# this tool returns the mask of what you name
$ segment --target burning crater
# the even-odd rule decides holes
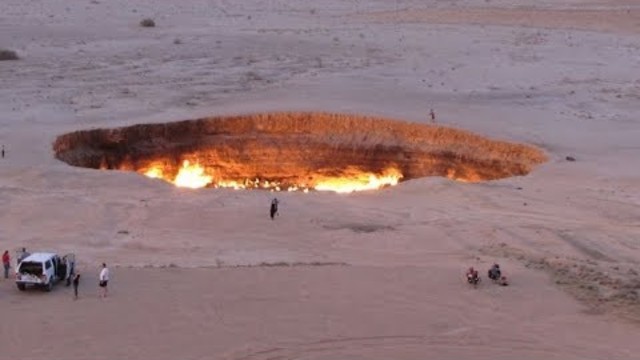
[[[475,182],[528,174],[535,165],[545,162],[546,157],[539,149],[525,145],[491,140],[462,130],[353,115],[318,113],[267,113],[241,116],[214,117],[161,124],[143,124],[120,128],[77,131],[59,136],[53,146],[57,158],[71,165],[90,168],[134,171],[152,178],[162,179],[182,187],[199,188],[204,187],[246,189],[260,189],[297,191],[322,190],[341,192],[375,189],[396,184],[400,181],[429,176],[441,176],[465,182]]]

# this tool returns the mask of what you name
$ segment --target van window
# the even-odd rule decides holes
[[[23,261],[20,265],[20,269],[19,272],[23,274],[29,274],[39,276],[43,273],[42,267],[42,263],[38,262],[34,262],[28,261],[27,262]]]
[[[45,264],[45,268],[48,269],[50,269],[52,265],[50,260],[47,260]]]

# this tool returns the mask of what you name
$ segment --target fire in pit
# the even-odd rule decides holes
[[[284,190],[289,191],[302,191],[306,192],[310,190],[325,191],[332,191],[342,193],[357,191],[378,189],[387,186],[396,185],[403,176],[396,168],[389,168],[378,174],[353,167],[345,169],[337,176],[312,176],[313,181],[298,180],[296,184],[282,182],[276,179],[268,180],[262,180],[257,177],[253,179],[247,178],[240,180],[226,180],[221,178],[216,180],[203,166],[198,163],[193,164],[188,160],[184,160],[176,175],[165,175],[163,164],[153,164],[148,170],[138,171],[148,177],[162,179],[174,184],[179,187],[194,188],[208,187],[242,189],[268,189],[278,191]]]
[[[162,179],[180,187],[199,188],[267,189],[277,191],[331,191],[345,193],[363,190],[372,190],[394,185],[401,181],[426,176],[442,176],[461,181],[474,182],[527,174],[536,165],[547,160],[541,150],[525,145],[490,140],[462,130],[353,115],[318,113],[268,113],[240,116],[207,118],[162,124],[146,124],[114,129],[101,129],[72,132],[58,137],[53,146],[57,158],[72,165],[98,169],[111,169],[135,171],[148,177]]]

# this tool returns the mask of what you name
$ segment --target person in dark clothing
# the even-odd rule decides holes
[[[65,259],[61,259],[58,265],[57,271],[58,269],[58,275],[59,279],[64,280],[66,279],[67,266],[66,261]]]
[[[273,221],[274,217],[278,214],[278,206],[279,202],[277,198],[274,198],[271,203],[270,212],[270,216]]]
[[[73,279],[74,297],[74,301],[76,299],[78,299],[78,290],[80,278],[80,274],[75,274],[74,278]]]
[[[20,252],[20,253],[17,258],[17,264],[19,265],[22,260],[23,260],[31,254],[25,249],[27,248],[23,247]]]
[[[499,265],[498,264],[494,264],[488,272],[488,277],[495,282],[499,280],[501,277],[501,270]]]

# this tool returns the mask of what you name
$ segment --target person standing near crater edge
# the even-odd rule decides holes
[[[277,198],[274,198],[271,203],[270,212],[270,216],[273,221],[274,217],[278,214],[278,206],[279,202]]]

